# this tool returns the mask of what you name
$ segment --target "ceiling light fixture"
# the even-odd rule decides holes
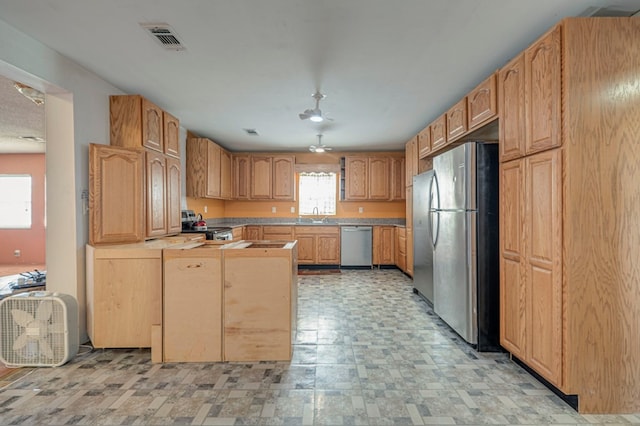
[[[311,145],[309,148],[310,151],[316,153],[323,153],[327,151],[330,151],[332,148],[322,144],[322,134],[317,134],[318,140],[318,144],[316,145]]]
[[[24,84],[18,82],[14,82],[14,87],[24,96],[35,103],[37,105],[44,105],[44,94],[41,92],[31,87]]]
[[[327,97],[318,91],[311,96],[316,100],[316,105],[314,109],[307,109],[302,113],[298,115],[301,120],[307,119],[311,119],[309,120],[315,122],[320,122],[324,121],[324,116],[323,118],[322,112],[319,107],[319,101]]]

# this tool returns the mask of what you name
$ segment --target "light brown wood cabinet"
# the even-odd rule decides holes
[[[233,241],[241,240],[244,239],[244,226],[238,226],[232,228],[232,237]]]
[[[396,227],[396,236],[395,240],[396,242],[396,246],[395,250],[396,256],[395,255],[396,266],[403,271],[406,272],[407,263],[406,248],[406,227]]]
[[[390,171],[389,158],[385,157],[368,157],[368,173],[369,177],[368,182],[368,200],[390,200]]]
[[[431,152],[437,151],[446,146],[447,142],[447,119],[446,114],[443,114],[430,124],[431,132]]]
[[[373,227],[373,236],[372,240],[373,250],[372,256],[374,265],[395,265],[395,226],[384,226],[378,225]]]
[[[405,200],[405,158],[399,157],[390,157],[391,167],[391,194],[390,201]]]
[[[263,227],[259,225],[249,225],[245,226],[245,239],[250,240],[262,240],[263,238]]]
[[[181,169],[180,160],[176,158],[166,157],[166,165],[167,175],[166,188],[167,222],[168,228],[166,233],[170,234],[182,232],[181,213]]]
[[[149,150],[145,154],[146,185],[147,189],[146,194],[146,237],[156,237],[166,235],[168,227],[166,203],[167,197],[167,166],[164,154]]]
[[[165,110],[163,113],[163,122],[164,126],[163,130],[164,142],[164,153],[169,156],[180,158],[179,141],[179,120],[167,112]]]
[[[385,201],[396,199],[399,189],[397,186],[393,188],[394,194],[392,194],[392,186],[397,180],[402,178],[403,171],[401,163],[395,165],[396,168],[392,170],[392,162],[395,157],[383,156],[373,156],[358,155],[345,157],[345,190],[344,201]]]
[[[640,411],[638,392],[640,379],[640,325],[638,318],[640,270],[630,259],[638,257],[636,213],[640,208],[637,183],[640,174],[633,159],[640,158],[640,146],[636,140],[640,105],[625,76],[636,75],[640,66],[640,21],[627,18],[566,18],[524,52],[525,82],[525,147],[523,156],[502,163],[500,215],[501,227],[501,342],[506,348],[566,394],[577,395],[580,413],[627,413]],[[518,113],[501,116],[501,125],[513,129],[520,125]],[[506,105],[519,105],[507,96],[512,90],[499,89]],[[499,84],[503,84],[518,73],[500,72]],[[619,45],[625,49],[610,49]]]
[[[262,228],[262,239],[267,240],[276,240],[291,241],[293,238],[293,231],[292,226],[282,225],[263,225]]]
[[[272,166],[273,158],[270,156],[264,156],[252,155],[250,159],[251,169],[250,198],[255,200],[260,199],[272,200]]]
[[[448,110],[446,114],[447,142],[452,142],[467,132],[467,102],[465,97]]]
[[[349,156],[345,158],[345,201],[364,200],[368,199],[369,176],[368,157],[364,156]]]
[[[427,126],[419,132],[417,136],[418,146],[418,158],[422,159],[427,157],[431,151],[431,127]]]
[[[186,184],[187,196],[198,198],[207,198],[228,199],[232,196],[231,185],[231,158],[229,153],[221,147],[212,141],[206,138],[191,138],[187,140],[186,153],[186,163],[187,167],[186,178]]]
[[[502,115],[499,128],[500,150],[501,161],[506,161],[524,156],[525,150],[525,87],[524,52],[513,59],[499,71],[498,78],[500,86],[499,95],[499,107]]]
[[[413,276],[413,261],[414,257],[413,246],[413,186],[406,188],[406,223],[405,227],[406,235],[406,267],[405,271],[408,275]]]
[[[272,198],[275,200],[295,200],[295,181],[294,170],[295,156],[280,156],[274,156],[272,161],[273,167],[273,183]]]
[[[277,156],[267,155],[250,155],[249,160],[250,168],[249,199],[262,200],[289,200],[293,201],[295,198],[295,182],[294,171],[295,157],[291,155],[281,155]],[[238,168],[238,178],[243,179],[240,175],[243,170]]]
[[[222,263],[220,249],[207,247],[200,247],[189,249],[168,249],[163,251],[164,292],[163,303],[163,362],[213,362],[222,361]]]
[[[246,200],[250,199],[250,154],[233,154],[233,198],[237,200]]]
[[[298,241],[298,264],[333,264],[338,265],[340,262],[340,230],[338,226],[293,226],[294,234],[294,239]]]
[[[496,73],[493,73],[484,81],[466,96],[467,105],[468,125],[467,127],[469,131],[473,130],[483,125],[497,116],[498,111],[497,98]]]
[[[144,167],[144,152],[105,145],[90,144],[89,151],[89,241],[91,245],[135,242],[144,240],[145,234],[144,198],[145,194]]]
[[[405,144],[405,169],[406,167],[405,176],[405,186],[408,187],[413,185],[413,178],[418,172],[418,139],[417,135],[410,140]]]

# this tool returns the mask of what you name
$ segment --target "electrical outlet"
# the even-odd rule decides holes
[[[293,205],[290,209],[291,214],[292,213],[295,213],[295,208]]]
[[[208,206],[204,206],[204,213],[207,213],[208,211]]]
[[[276,213],[276,208],[274,205],[271,209],[272,214],[273,213]]]
[[[363,207],[359,207],[358,209],[359,213],[363,213],[364,212],[364,208]]]
[[[21,250],[17,249],[15,250],[14,251],[14,256],[16,257],[20,257],[21,255]]]

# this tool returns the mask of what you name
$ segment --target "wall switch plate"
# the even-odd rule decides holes
[[[363,207],[359,207],[358,209],[359,213],[363,213],[364,212],[364,208]]]
[[[276,208],[274,205],[271,209],[272,214],[273,213],[276,213]]]
[[[292,213],[295,213],[295,207],[292,206],[290,209],[291,214]]]

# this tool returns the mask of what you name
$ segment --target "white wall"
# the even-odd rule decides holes
[[[80,308],[79,320],[81,341],[86,341],[85,262],[85,245],[88,240],[88,215],[84,212],[81,197],[82,191],[88,189],[88,143],[109,144],[109,94],[123,94],[122,91],[39,42],[0,20],[0,74],[27,84],[46,93],[46,129],[47,143],[46,162],[47,240],[46,245],[47,289],[73,295],[78,301]]]

